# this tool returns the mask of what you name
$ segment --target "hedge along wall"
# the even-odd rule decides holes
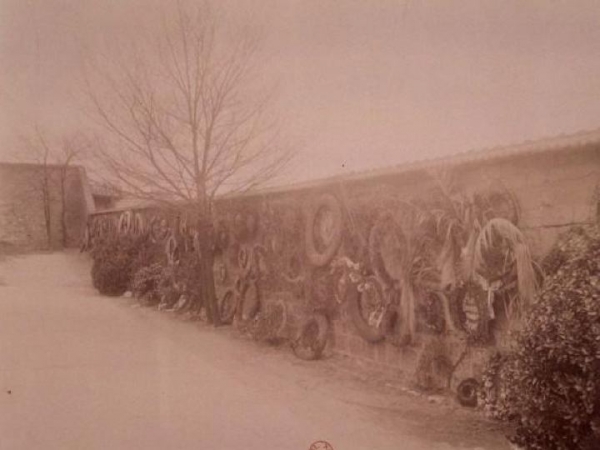
[[[334,351],[416,382],[425,387],[443,387],[452,374],[452,387],[460,380],[479,374],[485,360],[493,350],[508,345],[508,328],[506,318],[499,309],[490,324],[490,338],[472,341],[462,332],[450,332],[448,325],[439,322],[440,306],[428,298],[418,298],[416,318],[417,336],[410,346],[390,338],[370,343],[359,333],[351,317],[350,305],[335,267],[338,261],[364,262],[368,258],[369,235],[378,218],[399,204],[426,200],[432,188],[450,175],[454,188],[457,193],[467,197],[484,192],[503,192],[513,195],[519,214],[518,227],[525,232],[533,255],[539,259],[547,252],[559,233],[573,225],[595,220],[597,213],[597,189],[600,176],[600,147],[596,143],[506,154],[494,155],[478,160],[449,159],[444,166],[433,164],[370,175],[328,180],[285,190],[265,192],[220,200],[217,205],[217,225],[222,249],[215,258],[217,296],[222,297],[242,278],[253,280],[245,296],[260,299],[261,304],[284,299],[292,320],[291,328],[296,328],[301,318],[315,312],[327,314],[332,325],[330,345]],[[341,217],[340,241],[334,254],[320,259],[306,248],[311,235],[334,233],[336,216]],[[180,227],[185,212],[146,209],[138,212],[146,217],[146,223],[157,217],[172,229]],[[460,300],[452,296],[449,300],[456,321],[464,320],[464,311],[456,313]],[[330,211],[329,216],[315,219],[314,206],[319,204]],[[114,228],[121,212],[114,211],[92,218],[110,217]],[[431,171],[446,169],[433,177]],[[367,272],[374,272],[367,260]]]

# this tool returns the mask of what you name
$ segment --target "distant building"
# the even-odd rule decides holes
[[[85,169],[79,166],[46,165],[23,163],[0,163],[0,250],[7,247],[22,250],[47,249],[78,246],[89,214],[94,212],[95,208]]]
[[[109,186],[104,185],[95,183],[91,183],[91,192],[95,207],[95,211],[98,212],[115,208],[118,201],[121,197],[121,193]]]

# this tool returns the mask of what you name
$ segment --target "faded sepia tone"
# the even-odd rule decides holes
[[[0,450],[44,449],[389,449],[586,450],[600,446],[600,3],[591,0],[568,2],[379,0],[304,1],[296,0],[0,0]]]
[[[513,143],[597,127],[600,61],[600,6],[594,1],[557,2],[485,1],[328,1],[324,2],[231,0],[218,3],[236,20],[249,21],[264,28],[269,65],[267,71],[280,80],[280,103],[298,138],[304,143],[303,156],[294,171],[302,179],[312,178],[468,150]],[[34,121],[68,129],[78,125],[77,93],[82,53],[94,53],[117,36],[134,34],[140,21],[155,21],[161,0],[126,0],[118,2],[82,1],[2,1],[0,8],[0,64],[2,68],[2,141],[14,145],[13,135]]]

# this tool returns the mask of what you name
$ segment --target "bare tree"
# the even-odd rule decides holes
[[[210,320],[217,321],[211,251],[213,239],[212,219],[214,198],[218,193],[243,191],[262,184],[277,175],[291,158],[291,150],[282,144],[280,129],[272,114],[272,96],[270,91],[260,87],[260,39],[248,29],[236,34],[222,27],[216,15],[206,5],[190,7],[178,2],[174,11],[167,11],[159,32],[155,32],[150,46],[144,46],[142,38],[115,64],[114,55],[101,64],[91,64],[86,67],[86,94],[91,103],[93,115],[108,133],[108,143],[97,150],[98,170],[106,180],[117,183],[121,191],[139,198],[169,203],[188,204],[195,211],[203,256],[200,269],[205,303]]]
[[[68,245],[68,229],[67,218],[68,214],[67,201],[67,186],[68,172],[73,162],[89,149],[89,145],[86,139],[80,134],[63,137],[57,161],[56,161],[59,166],[59,177],[61,208],[61,236],[63,248]]]
[[[46,239],[48,247],[53,247],[54,225],[53,216],[60,211],[60,243],[63,247],[67,245],[67,191],[66,186],[69,168],[87,145],[82,135],[78,134],[66,135],[61,138],[59,143],[55,142],[37,124],[30,134],[21,136],[21,147],[19,152],[14,155],[15,159],[33,164],[25,181],[26,185],[22,186],[25,194],[40,200],[43,209]]]

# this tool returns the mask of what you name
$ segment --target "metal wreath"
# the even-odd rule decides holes
[[[165,246],[165,251],[167,259],[168,265],[172,265],[176,264],[179,260],[179,250],[178,246],[177,241],[172,234],[167,240]]]
[[[119,235],[123,236],[129,234],[131,230],[132,223],[132,215],[131,211],[126,211],[120,214],[117,228]]]
[[[307,219],[305,229],[305,237],[306,253],[308,261],[315,266],[320,267],[327,265],[334,257],[341,244],[343,228],[343,215],[341,206],[336,197],[331,194],[322,194],[313,204],[310,209]],[[323,213],[328,215],[323,217]],[[329,223],[325,220],[329,218]]]

